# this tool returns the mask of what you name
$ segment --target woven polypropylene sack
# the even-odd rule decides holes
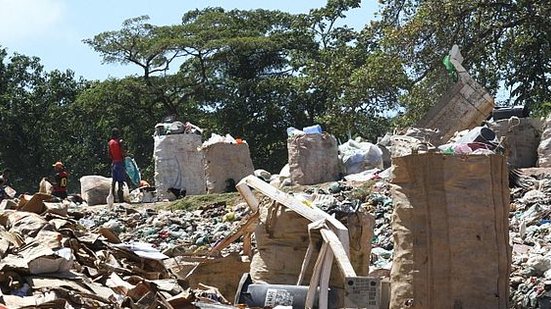
[[[201,148],[204,158],[204,165],[207,193],[221,193],[235,190],[235,185],[243,178],[254,173],[254,168],[251,157],[248,144],[215,143]]]
[[[393,162],[395,167],[392,188],[393,199],[395,203],[392,224],[394,239],[394,256],[391,274],[391,309],[408,308],[507,308],[508,302],[511,256],[508,238],[509,190],[505,157],[497,155],[448,156],[428,153],[395,158]]]
[[[339,162],[337,142],[334,136],[326,133],[321,134],[310,134],[294,136],[288,139],[288,159],[292,183],[305,185],[322,183],[337,180],[341,172],[341,167]]]
[[[201,145],[201,136],[196,134],[174,134],[172,135],[160,135],[154,137],[155,184],[157,191],[157,195],[162,199],[169,198],[173,198],[173,195],[168,190],[172,188],[177,189],[185,189],[188,195],[206,194],[205,175],[203,164],[203,155],[198,149]]]

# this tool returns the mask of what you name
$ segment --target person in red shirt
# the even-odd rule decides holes
[[[120,132],[118,128],[113,128],[112,131],[111,138],[108,143],[109,153],[112,163],[111,169],[112,175],[112,181],[111,192],[114,197],[115,195],[115,188],[117,182],[118,186],[117,194],[118,202],[123,202],[123,186],[125,179],[124,156],[124,151],[122,145],[122,141],[120,138]]]
[[[53,187],[52,194],[53,195],[62,199],[67,198],[67,190],[68,178],[68,174],[62,162],[59,161],[55,163],[54,162],[53,166],[56,173],[54,179],[52,183]]]

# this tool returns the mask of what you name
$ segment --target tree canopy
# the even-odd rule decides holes
[[[325,6],[301,15],[271,10],[228,10],[213,8],[183,12],[181,22],[173,25],[153,25],[145,15],[123,21],[120,29],[101,33],[83,41],[101,56],[102,62],[137,66],[142,70],[140,75],[97,81],[78,80],[71,71],[45,72],[38,58],[17,54],[9,55],[6,49],[0,49],[0,118],[5,132],[0,135],[0,168],[9,167],[16,171],[17,185],[29,191],[36,187],[40,178],[50,172],[52,162],[59,160],[66,162],[71,174],[71,189],[77,191],[78,177],[89,174],[108,174],[109,162],[105,146],[111,127],[121,127],[127,147],[143,170],[145,178],[152,180],[154,166],[152,161],[153,143],[151,137],[155,124],[167,115],[175,115],[180,121],[189,121],[204,128],[207,136],[211,132],[245,138],[249,143],[255,167],[277,172],[286,162],[286,128],[292,126],[299,128],[317,123],[343,141],[349,137],[362,136],[372,141],[394,126],[411,124],[436,102],[452,82],[441,61],[454,44],[459,45],[468,71],[505,105],[528,104],[535,110],[545,112],[550,104],[550,23],[551,3],[533,0],[507,1],[470,0],[458,1],[382,0],[377,18],[360,29],[345,26],[344,21],[349,11],[360,6],[360,0],[328,0]]]

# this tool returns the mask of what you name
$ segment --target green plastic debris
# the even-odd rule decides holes
[[[458,75],[455,67],[452,63],[449,55],[446,55],[443,59],[443,63],[445,67],[448,72],[448,74],[456,83],[458,80]]]

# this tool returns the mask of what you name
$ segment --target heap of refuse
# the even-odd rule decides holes
[[[104,228],[112,230],[122,242],[146,242],[169,256],[187,254],[196,254],[207,251],[209,247],[224,239],[230,232],[239,226],[239,221],[245,217],[251,210],[244,204],[239,204],[235,206],[230,206],[220,203],[201,207],[195,210],[174,210],[146,208],[120,207],[113,209],[102,208],[97,210],[80,210],[83,216],[77,222],[93,231]],[[237,243],[225,250],[229,252],[238,252],[243,248]]]
[[[548,308],[551,303],[551,255],[548,251],[551,247],[551,208],[548,204],[551,200],[551,171],[546,169],[542,172],[535,169],[526,169],[519,175],[516,181],[521,186],[511,190],[510,235],[512,246],[511,297],[514,308]]]
[[[236,206],[231,211],[224,205],[209,205],[191,212],[127,208],[122,206],[109,210],[102,207],[92,211],[66,200],[62,202],[47,194],[38,193],[32,196],[25,195],[20,198],[3,201],[0,216],[0,288],[1,292],[0,301],[9,308],[176,308],[203,299],[216,299],[228,303],[215,287],[201,285],[192,290],[185,281],[180,280],[169,263],[172,255],[199,254],[203,247],[207,252],[213,244],[223,239],[235,229],[240,219],[247,215],[247,209]],[[242,249],[239,244],[226,248],[225,255]]]

